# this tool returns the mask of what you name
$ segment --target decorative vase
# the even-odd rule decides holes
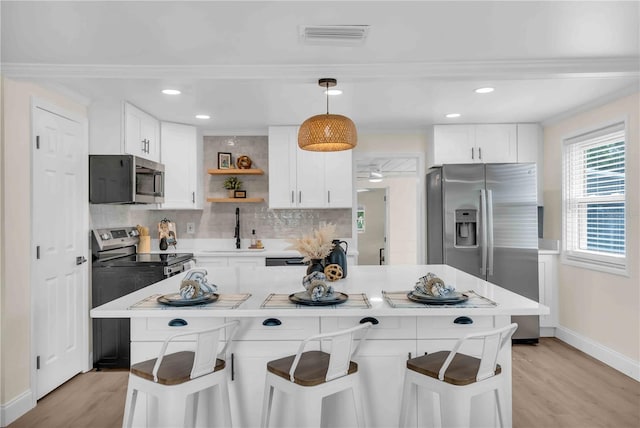
[[[335,245],[329,255],[325,259],[325,265],[334,264],[338,265],[342,268],[343,274],[344,279],[347,275],[347,255],[348,245],[346,241],[341,241],[336,239],[331,242]],[[341,244],[344,244],[346,247],[342,248]]]
[[[234,194],[235,190],[233,189],[228,189],[228,197],[230,198],[234,198]]]
[[[315,271],[322,272],[324,272],[324,267],[322,259],[311,259],[308,267],[306,273],[308,275]]]

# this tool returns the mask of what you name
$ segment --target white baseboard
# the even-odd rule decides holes
[[[540,337],[556,337],[556,328],[554,327],[540,327]]]
[[[36,400],[32,396],[31,390],[28,390],[23,393],[6,404],[0,404],[0,427],[6,427],[33,408],[36,404]]]
[[[628,357],[602,345],[596,342],[591,339],[581,335],[562,326],[558,326],[555,330],[555,336],[559,339],[606,364],[635,380],[640,382],[640,361],[635,361]]]

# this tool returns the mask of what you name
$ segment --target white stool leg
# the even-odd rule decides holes
[[[409,377],[409,373],[405,373],[405,378],[401,400],[401,405],[399,427],[404,428],[408,426],[408,416],[410,408],[410,401],[413,399],[415,388]]]
[[[500,384],[495,390],[495,396],[497,407],[500,427],[504,427],[507,419],[506,398],[503,390]]]
[[[270,417],[272,402],[273,401],[274,387],[270,383],[267,374],[267,379],[265,382],[265,387],[263,399],[262,411],[261,424],[261,428],[268,428]]]
[[[130,428],[132,427],[134,411],[137,399],[138,391],[131,384],[131,382],[129,382],[126,399],[124,415],[123,420],[123,428]]]
[[[468,427],[470,424],[471,397],[461,391],[455,391],[458,393],[440,393],[440,404],[442,423],[442,427]]]
[[[356,380],[352,388],[352,395],[354,402],[354,407],[356,415],[357,421],[357,427],[361,428],[365,427],[365,415],[363,403],[363,398],[361,394],[361,389],[359,384],[359,380]]]
[[[297,394],[298,402],[297,408],[298,412],[298,421],[301,421],[300,427],[317,428],[321,426],[322,406],[322,398],[318,399],[318,395],[313,393],[308,393],[305,391]]]
[[[225,427],[232,427],[231,412],[230,401],[229,397],[228,386],[225,379],[219,385],[219,393],[221,398],[223,415],[223,422]]]
[[[159,422],[163,427],[172,428],[185,426],[185,422],[187,402],[187,397],[181,394],[173,393],[173,391],[163,391],[158,398],[159,402],[158,403],[160,418]]]

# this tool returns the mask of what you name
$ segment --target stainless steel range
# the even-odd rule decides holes
[[[139,234],[136,227],[123,227],[96,229],[92,231],[92,307],[98,306],[184,271],[193,259],[193,253],[170,253],[136,254],[136,246],[139,241]],[[130,364],[130,319],[93,319],[93,360],[95,368],[128,368]]]

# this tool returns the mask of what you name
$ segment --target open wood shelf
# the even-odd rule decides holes
[[[224,203],[260,203],[264,202],[264,198],[207,198],[207,202]]]
[[[263,175],[264,171],[261,169],[239,169],[236,168],[232,169],[207,169],[208,174],[213,175]]]

